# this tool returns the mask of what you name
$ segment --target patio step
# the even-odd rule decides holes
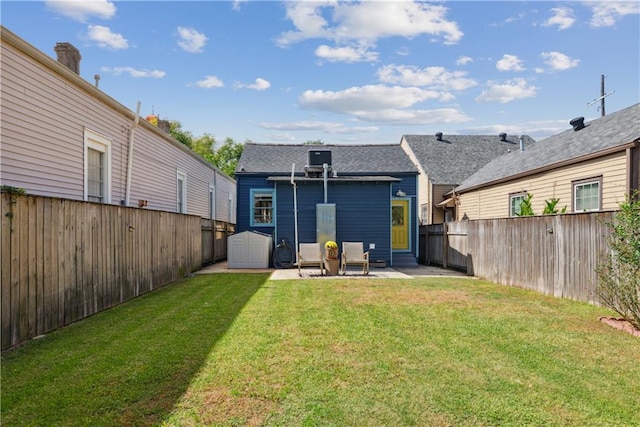
[[[393,254],[393,259],[391,267],[396,268],[418,268],[418,264],[416,258],[413,254],[407,253],[409,254]]]

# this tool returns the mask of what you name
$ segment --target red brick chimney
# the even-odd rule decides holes
[[[56,44],[54,49],[57,54],[57,61],[65,66],[77,74],[80,74],[80,64],[81,56],[79,50],[71,44],[67,42],[60,42]]]

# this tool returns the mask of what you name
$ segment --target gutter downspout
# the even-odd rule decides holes
[[[131,177],[132,171],[133,153],[134,135],[136,127],[138,126],[141,103],[142,102],[138,101],[137,106],[134,122],[129,134],[129,143],[128,150],[127,171],[126,179],[125,196],[125,206],[130,206],[130,201]]]
[[[299,240],[298,233],[298,220],[297,197],[297,186],[294,180],[295,163],[292,164],[291,179],[291,183],[293,187],[294,217],[294,229],[295,243],[296,265],[299,261],[298,256],[298,249],[299,245],[298,238]]]
[[[324,204],[327,204],[327,200],[328,200],[327,196],[328,176],[328,165],[327,163],[323,163],[323,173],[324,193]]]

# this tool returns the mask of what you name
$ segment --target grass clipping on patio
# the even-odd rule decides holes
[[[639,425],[640,346],[637,338],[611,328],[596,320],[606,309],[477,280],[432,278],[405,280],[357,279],[270,281],[258,274],[223,274],[194,277],[99,315],[2,355],[2,425],[158,425],[183,426],[218,425],[419,425],[442,426],[513,425]]]

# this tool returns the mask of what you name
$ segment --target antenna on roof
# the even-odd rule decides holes
[[[591,102],[587,104],[588,107],[600,101],[601,104],[599,108],[601,112],[601,116],[604,117],[605,115],[605,98],[615,92],[615,90],[608,93],[605,93],[605,77],[603,73],[601,76],[601,96],[595,99]]]

